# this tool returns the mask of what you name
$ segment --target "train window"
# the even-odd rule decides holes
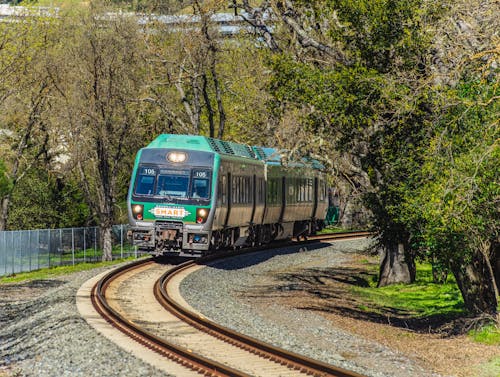
[[[307,182],[307,197],[309,202],[312,202],[313,200],[313,181],[312,179],[308,179]]]
[[[281,204],[282,198],[282,182],[283,182],[281,178],[273,178],[275,179],[270,179],[268,182],[269,187],[268,188],[268,203],[271,204]]]
[[[227,202],[227,179],[226,175],[224,175],[220,178],[219,183],[220,199],[222,204],[226,204]]]
[[[258,178],[257,183],[257,202],[261,204],[265,202],[265,182],[263,178]]]
[[[245,184],[244,179],[243,177],[239,177],[240,196],[239,204],[240,203],[245,203]]]
[[[325,190],[326,192],[326,187],[324,182],[323,180],[319,180],[319,185],[318,189],[319,195],[319,201],[324,201],[326,196]]]
[[[239,177],[233,177],[233,195],[232,202],[235,204],[247,204],[252,202],[252,182],[251,177],[237,176]]]
[[[244,177],[243,180],[244,180],[244,184],[245,200],[244,202],[248,204],[253,202],[252,195],[252,181],[251,177]]]
[[[247,190],[245,179],[244,177],[240,177],[240,203],[246,203],[246,188]]]
[[[238,201],[238,194],[237,196],[238,190],[237,183],[238,181],[238,177],[234,176],[233,176],[232,181],[232,203],[237,203]]]
[[[208,198],[209,196],[209,180],[207,179],[203,179],[195,178],[194,180],[193,178],[191,198]]]
[[[152,194],[153,190],[154,190],[155,176],[148,176],[140,175],[137,180],[137,183],[135,193],[139,195],[148,195]]]
[[[157,171],[154,167],[142,166],[139,170],[139,174],[137,177],[136,184],[135,193],[139,195],[149,195],[153,194]]]
[[[244,177],[240,177],[240,203],[246,203],[246,188],[247,190],[245,179]]]
[[[166,174],[161,169],[158,178],[155,194],[161,196],[166,196],[179,197],[183,198],[187,197],[189,182],[189,175],[182,171],[177,172],[174,174],[170,171]]]
[[[210,193],[211,189],[210,180],[211,172],[207,170],[192,170],[192,178],[190,198],[199,198],[206,199],[210,197]]]
[[[269,204],[276,204],[277,202],[277,192],[278,190],[277,185],[277,181],[274,179],[270,179],[268,182],[268,189],[267,196],[267,200]]]

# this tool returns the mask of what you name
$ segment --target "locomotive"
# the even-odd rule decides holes
[[[294,237],[306,237],[315,233],[323,227],[328,205],[325,176],[318,161],[304,159],[298,162],[285,163],[276,149],[245,145],[202,136],[162,134],[137,153],[129,187],[127,204],[130,227],[129,233],[132,243],[140,249],[154,255],[203,256],[220,249],[258,245]]]

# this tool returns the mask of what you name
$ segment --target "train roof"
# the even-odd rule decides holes
[[[203,136],[195,135],[161,134],[149,144],[146,148],[173,148],[212,152],[224,155],[230,155],[262,161],[269,165],[282,165],[282,157],[280,151],[274,148],[255,146],[250,146],[243,144],[236,143]],[[289,166],[302,166],[307,165],[317,169],[324,169],[323,165],[316,160],[303,158],[301,162],[291,162]]]

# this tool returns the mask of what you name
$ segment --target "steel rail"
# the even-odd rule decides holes
[[[112,308],[108,303],[105,296],[107,288],[113,280],[126,273],[134,269],[155,262],[150,258],[148,259],[134,262],[121,267],[112,271],[103,277],[93,288],[91,296],[92,303],[99,314],[108,322],[113,326],[141,344],[163,356],[168,358],[192,370],[200,373],[206,376],[223,377],[249,377],[248,375],[232,368],[194,353],[186,348],[178,346],[159,337],[141,328],[128,320]]]
[[[155,284],[154,294],[163,307],[183,321],[198,329],[224,341],[258,355],[294,369],[316,376],[355,377],[363,377],[361,374],[328,364],[272,345],[229,329],[211,321],[187,309],[178,303],[168,294],[167,285],[176,275],[199,264],[240,254],[260,251],[267,248],[275,248],[277,245],[271,245],[264,248],[255,248],[236,253],[230,252],[189,261],[177,266],[163,274]],[[352,232],[348,233],[326,234],[306,241],[294,242],[294,244],[313,243],[322,240],[338,240],[369,236],[370,232]]]

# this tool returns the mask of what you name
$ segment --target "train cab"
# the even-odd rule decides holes
[[[178,255],[180,250],[189,250],[189,255],[198,253],[209,248],[210,236],[210,227],[207,223],[211,215],[213,195],[214,169],[214,153],[194,150],[162,148],[146,148],[139,151],[136,160],[136,167],[132,176],[128,195],[129,217],[133,243],[140,248],[150,252],[154,250],[162,254],[174,253]]]

